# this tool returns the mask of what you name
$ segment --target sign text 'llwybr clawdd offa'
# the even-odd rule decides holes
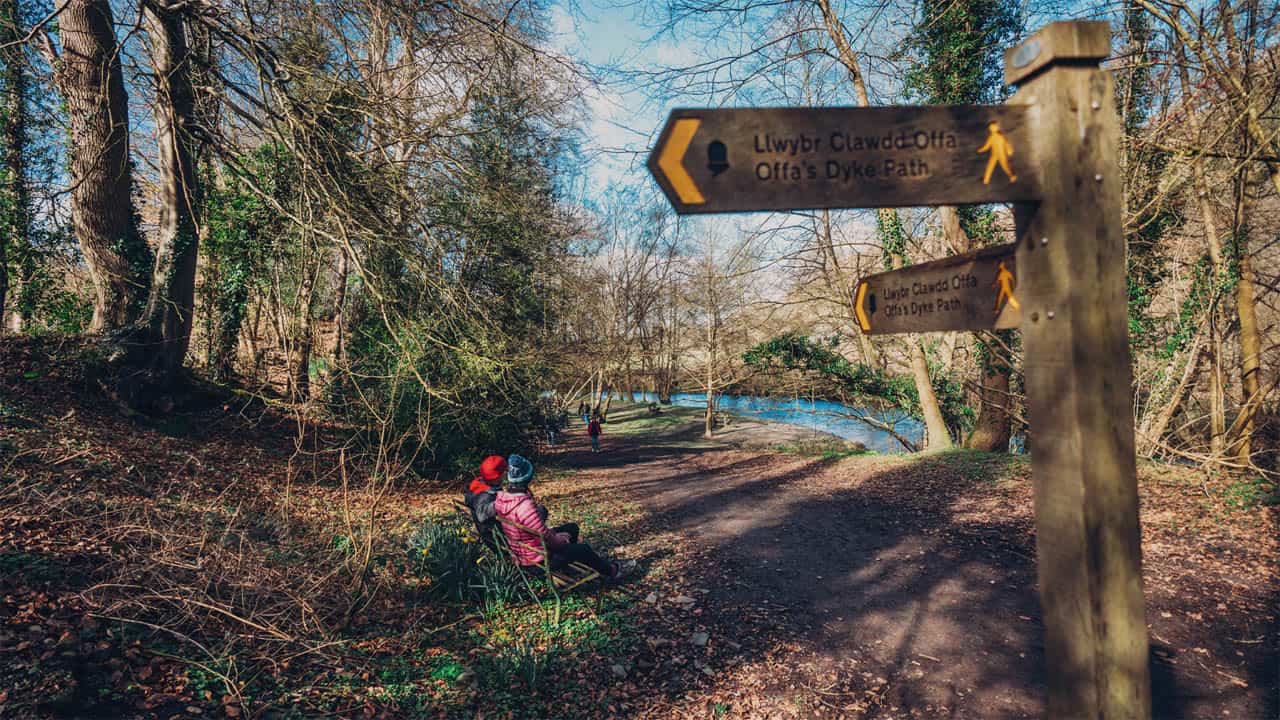
[[[1018,300],[1014,244],[981,249],[981,250],[866,277],[853,289],[855,316],[862,331],[869,334],[940,331],[1008,329],[1017,327],[1021,319],[1021,304]]]
[[[677,109],[671,113],[647,164],[678,213],[699,213],[828,208],[887,207],[1025,201],[1037,199],[1033,144],[1024,135],[1028,108],[1019,106],[894,107],[846,108]]]

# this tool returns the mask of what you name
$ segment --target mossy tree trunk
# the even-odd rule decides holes
[[[1010,384],[1011,368],[1003,359],[995,355],[990,344],[978,338],[982,383],[979,391],[980,410],[973,430],[965,443],[968,448],[991,452],[1007,452],[1011,437],[1012,420]]]
[[[23,47],[20,43],[20,20],[17,0],[0,0],[0,58],[4,96],[0,100],[0,116],[3,120],[4,158],[0,178],[0,334],[6,332],[8,312],[13,308],[7,303],[13,284],[10,279],[9,266],[11,258],[21,264],[30,247],[30,197],[25,178],[27,73]]]

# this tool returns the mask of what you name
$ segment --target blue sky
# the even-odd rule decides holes
[[[659,97],[653,90],[638,89],[612,71],[681,67],[691,66],[755,38],[744,27],[726,28],[724,32],[713,32],[710,39],[698,36],[711,30],[705,26],[687,27],[684,33],[658,35],[653,23],[664,8],[647,0],[634,1],[625,5],[617,0],[559,0],[550,10],[551,47],[599,71],[601,82],[589,89],[584,99],[588,113],[584,153],[587,160],[583,189],[586,203],[599,202],[610,190],[625,189],[628,199],[661,195],[644,162],[669,111],[675,107],[705,106],[725,102],[729,104],[777,104],[776,89],[768,91],[768,103],[753,102],[750,96],[684,96]],[[681,221],[684,236],[696,244],[709,237],[720,238],[717,243],[759,234],[764,230],[794,223],[795,217],[773,213],[692,216]],[[841,212],[844,237],[869,240],[874,227],[860,211]],[[768,240],[774,254],[781,255],[786,233]],[[836,96],[831,103],[816,98],[818,104],[851,104],[852,97]],[[775,75],[784,85],[789,76]],[[839,85],[846,88],[841,70]]]
[[[587,123],[588,186],[596,191],[622,184],[650,183],[644,163],[649,147],[669,109],[666,105],[651,100],[641,91],[626,87],[609,70],[671,65],[695,60],[693,46],[682,47],[667,40],[651,42],[652,31],[643,26],[637,13],[643,11],[641,6],[621,7],[617,4],[585,1],[570,4],[561,2],[551,8],[551,43],[556,50],[584,63],[602,74],[602,82],[587,92],[585,103],[590,116]]]

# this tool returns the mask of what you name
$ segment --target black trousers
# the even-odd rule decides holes
[[[553,571],[559,571],[571,563],[580,563],[588,566],[605,576],[613,575],[613,563],[594,552],[589,545],[578,542],[580,530],[576,523],[568,523],[552,528],[552,532],[565,533],[570,536],[570,545],[550,551],[549,556],[549,565]]]

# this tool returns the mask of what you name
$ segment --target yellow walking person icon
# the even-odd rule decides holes
[[[1013,153],[1013,147],[1006,136],[1001,132],[997,122],[992,122],[988,125],[989,135],[984,145],[978,149],[977,153],[990,152],[983,179],[983,184],[988,185],[997,162],[1011,183],[1016,181],[1016,177],[1012,172],[1009,162],[1009,158]]]
[[[1016,310],[1020,310],[1020,305],[1014,294],[1014,290],[1016,286],[1016,280],[1014,274],[1006,268],[1005,262],[998,262],[998,270],[996,278],[991,287],[999,287],[998,295],[995,306],[995,313],[999,313],[1005,300]]]

